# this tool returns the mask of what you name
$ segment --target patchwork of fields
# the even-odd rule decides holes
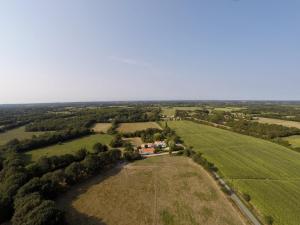
[[[120,132],[132,132],[144,130],[148,128],[154,128],[161,129],[161,127],[155,122],[136,122],[134,123],[121,123],[117,129]]]
[[[66,217],[70,224],[83,225],[87,224],[92,225],[150,225],[154,224],[159,225],[194,225],[198,224],[213,225],[241,225],[246,224],[237,211],[226,198],[214,181],[202,168],[194,163],[186,157],[153,157],[141,161],[137,161],[122,168],[116,168],[107,173],[105,176],[100,176],[85,183],[77,186],[57,201],[58,203],[67,213]]]
[[[109,144],[112,139],[112,135],[102,134],[96,134],[88,136],[62,143],[63,144],[58,144],[47,147],[34,150],[25,153],[32,159],[30,160],[35,161],[39,159],[40,157],[45,156],[49,156],[66,154],[70,153],[71,154],[82,148],[86,148],[87,150],[91,151],[94,144],[98,142],[102,143],[103,144]]]
[[[167,124],[176,130],[177,134],[181,136],[187,146],[193,146],[195,150],[202,152],[206,158],[215,163],[226,180],[241,192],[250,194],[251,198],[251,202],[262,215],[271,215],[274,219],[274,225],[299,225],[300,217],[300,154],[282,146],[263,140],[204,125],[198,124],[188,121],[171,121]]]
[[[4,132],[5,133],[0,133],[0,145],[4,145],[5,144],[9,141],[16,138],[20,140],[27,139],[33,138],[31,137],[34,135],[36,135],[37,136],[44,133],[45,132],[25,132],[25,126],[23,126]]]

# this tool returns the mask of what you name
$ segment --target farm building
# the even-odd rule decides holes
[[[167,143],[166,145],[165,141],[155,141],[154,144],[155,148],[156,147],[166,148],[167,147]]]
[[[144,155],[149,154],[154,154],[155,153],[155,149],[152,147],[148,148],[150,147],[146,148],[141,148],[139,151],[140,154],[146,154]]]
[[[141,147],[144,148],[151,148],[155,147],[153,143],[144,143],[146,144],[142,144]]]

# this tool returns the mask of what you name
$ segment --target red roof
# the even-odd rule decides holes
[[[154,153],[155,151],[155,149],[153,148],[143,148],[142,150],[141,148],[141,153]]]

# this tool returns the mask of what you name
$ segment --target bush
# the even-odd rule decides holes
[[[249,194],[245,193],[243,193],[242,196],[243,197],[245,201],[250,202],[251,198],[251,196]]]
[[[274,223],[274,220],[272,216],[265,216],[265,219],[264,217],[266,224],[271,225]]]

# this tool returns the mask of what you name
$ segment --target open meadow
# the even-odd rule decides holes
[[[178,157],[163,156],[159,157],[154,157],[132,163],[122,167],[116,168],[85,183],[76,186],[58,200],[58,204],[62,209],[66,210],[66,217],[70,225],[142,225],[194,225],[198,224],[215,225],[241,225],[246,224],[241,217],[239,213],[228,200],[224,193],[222,193],[211,176],[199,166],[186,157]]]
[[[102,143],[103,144],[109,144],[112,139],[112,136],[107,134],[94,134],[92,135],[73,140],[59,144],[53,145],[46,147],[34,150],[25,153],[32,159],[30,160],[35,161],[39,159],[40,157],[45,156],[49,156],[66,154],[70,153],[71,154],[82,148],[86,148],[87,150],[91,151],[94,144],[98,142]]]
[[[120,132],[132,132],[144,130],[150,128],[154,128],[161,129],[161,127],[155,122],[135,122],[133,123],[121,123],[117,129]]]
[[[299,225],[300,217],[300,154],[282,146],[267,141],[204,125],[199,124],[189,121],[171,121],[167,123],[171,128],[175,129],[178,135],[181,136],[187,146],[193,146],[195,150],[202,152],[206,158],[217,166],[224,178],[236,189],[241,193],[248,193],[251,197],[251,202],[262,217],[268,214],[274,218],[274,225]]]
[[[25,126],[24,126],[9,130],[3,133],[0,133],[0,145],[4,145],[5,144],[9,141],[16,138],[20,140],[26,139],[30,139],[34,135],[38,136],[39,135],[44,133],[46,132],[26,132],[25,130]]]
[[[277,119],[270,118],[258,117],[256,121],[261,123],[274,124],[280,125],[288,127],[295,127],[300,129],[300,122],[294,121],[289,121],[285,120]]]
[[[96,123],[92,128],[93,131],[97,133],[102,133],[100,132],[106,133],[111,126],[111,123]]]

